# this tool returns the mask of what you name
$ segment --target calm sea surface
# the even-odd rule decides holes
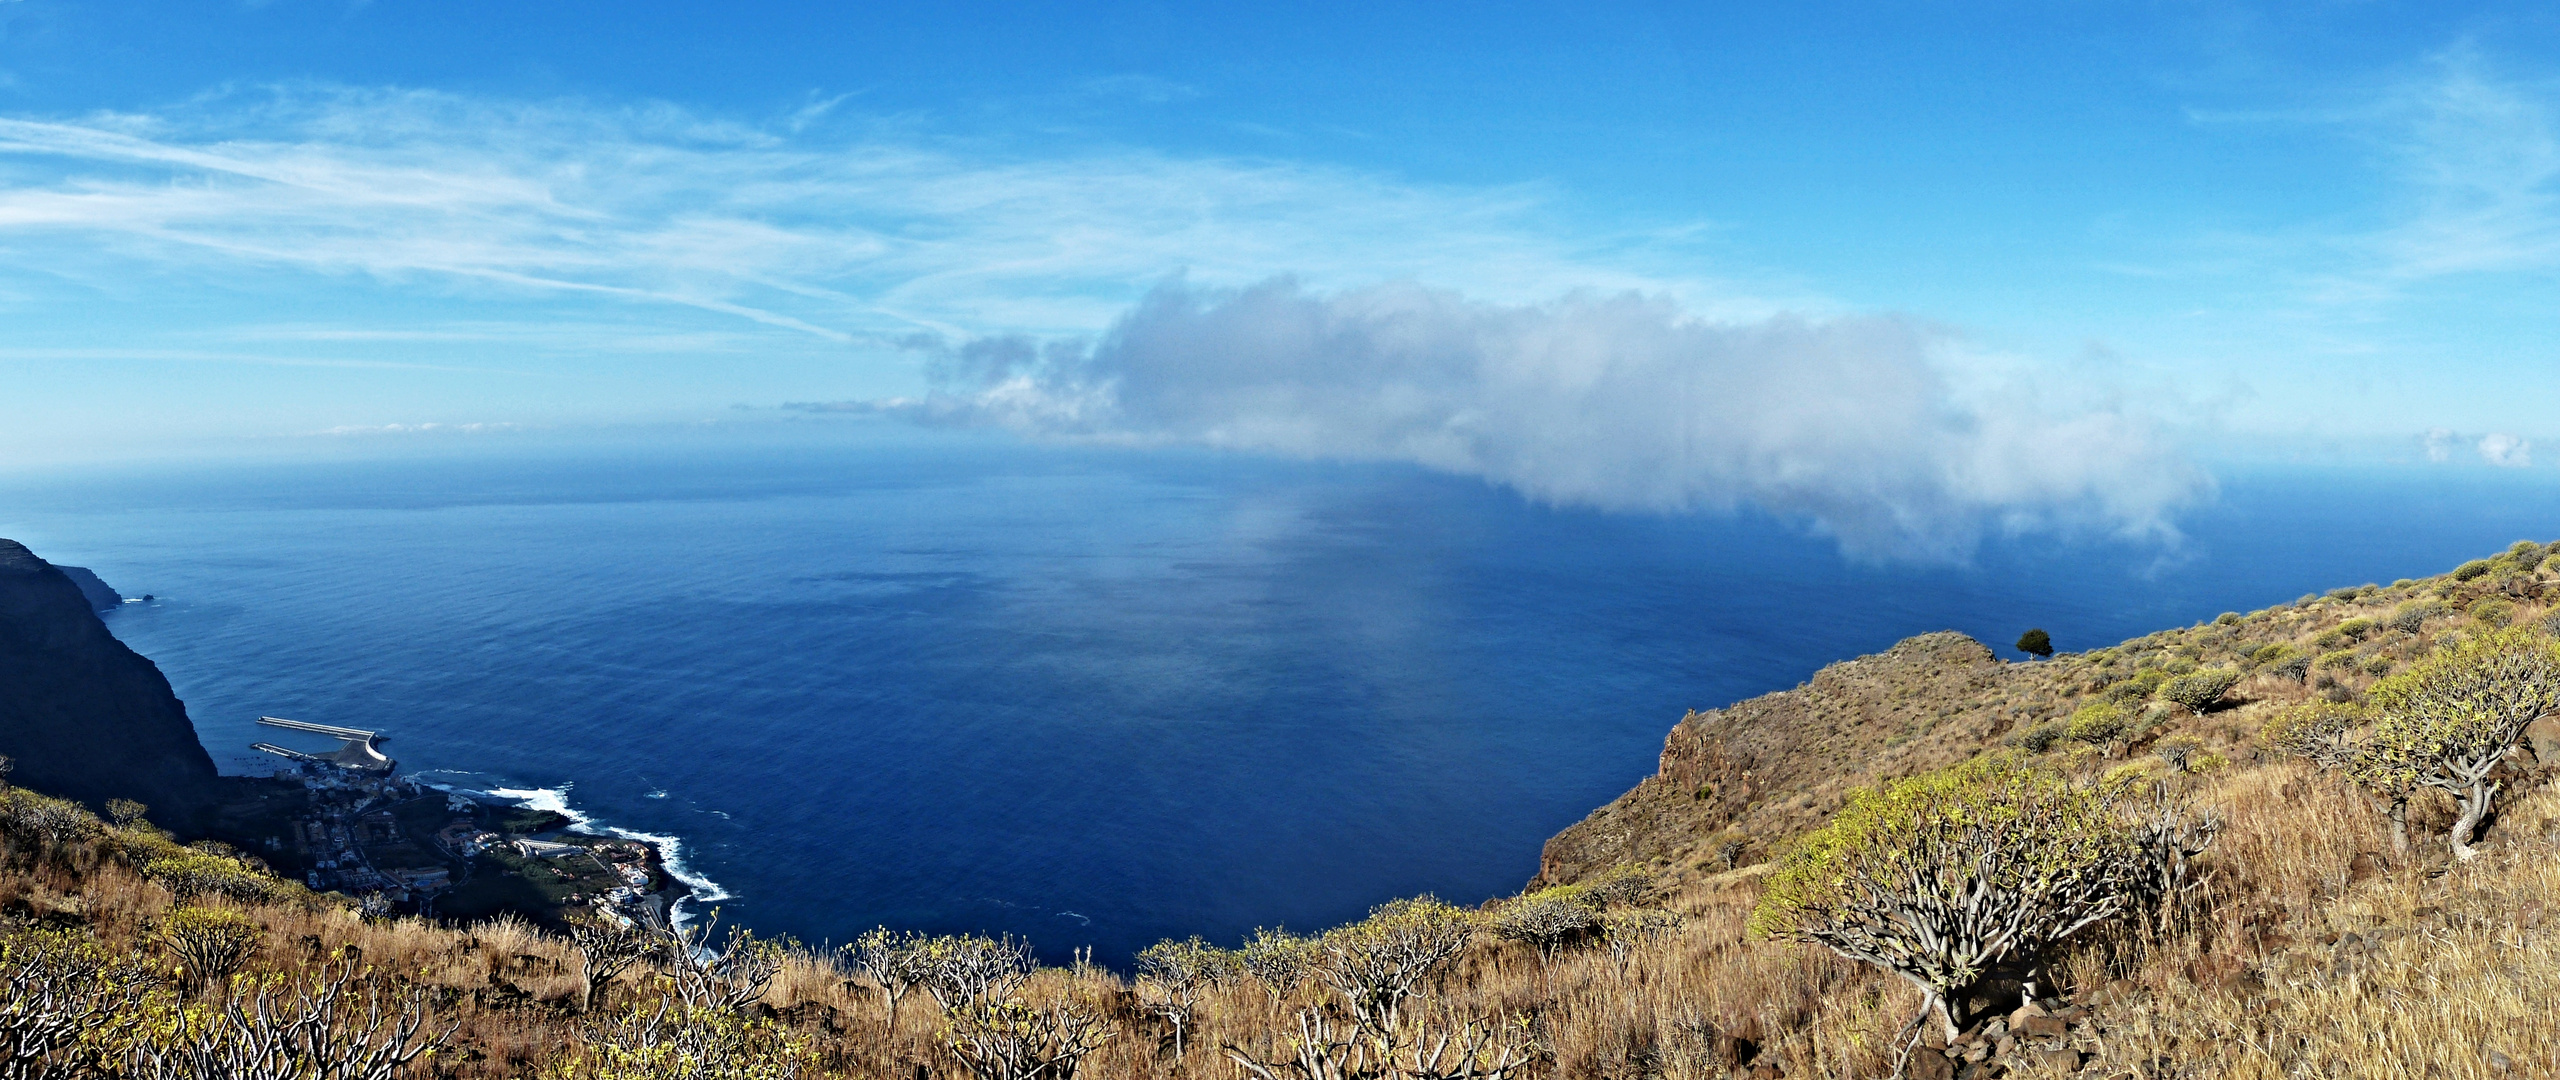
[[[0,533],[160,602],[110,615],[116,634],[161,664],[226,770],[264,772],[273,761],[247,751],[261,713],[386,730],[405,771],[454,785],[559,801],[603,826],[669,837],[732,917],[764,930],[840,942],[873,925],[1019,932],[1054,957],[1081,945],[1118,958],[1159,937],[1197,933],[1228,943],[1260,924],[1315,929],[1415,892],[1470,903],[1517,888],[1534,870],[1540,842],[1650,771],[1663,734],[1682,712],[1796,684],[1824,663],[1946,627],[2004,646],[2030,624],[2077,649],[2339,585],[2434,573],[2521,537],[2560,538],[2560,483],[2477,470],[2232,475],[2177,549],[1994,541],[1971,568],[1860,567],[1795,528],[1756,517],[1652,517],[1542,508],[1479,484],[1400,469],[1284,464],[1238,458],[1034,450],[963,441],[751,447],[705,439],[612,451],[544,449],[497,457],[86,474],[0,483]]]

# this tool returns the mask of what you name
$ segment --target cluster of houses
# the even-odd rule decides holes
[[[394,844],[401,839],[400,828],[387,806],[420,794],[423,789],[409,781],[353,773],[344,769],[305,767],[303,780],[313,796],[308,810],[290,823],[290,846],[306,865],[305,882],[311,889],[356,892],[391,892],[398,901],[447,887],[452,880],[449,866],[378,865],[366,849]]]
[[[290,848],[306,868],[305,881],[311,889],[386,894],[397,903],[421,902],[453,885],[456,868],[501,847],[530,862],[545,863],[581,858],[592,860],[594,870],[562,868],[562,877],[580,879],[567,901],[619,912],[651,903],[653,851],[645,842],[604,838],[572,843],[508,834],[485,827],[485,807],[465,795],[444,792],[389,775],[389,767],[360,768],[329,758],[279,750],[268,751],[294,760],[299,779],[311,796],[307,809],[291,822]],[[429,839],[404,837],[394,806],[416,819],[416,800],[441,797],[451,821]],[[348,731],[350,746],[360,734],[368,751],[373,733]],[[268,841],[270,849],[283,849],[286,840],[279,836]],[[320,729],[313,725],[278,722],[274,726]],[[599,877],[615,882],[609,888],[595,889]]]

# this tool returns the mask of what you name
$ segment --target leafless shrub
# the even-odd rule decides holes
[[[450,1040],[455,1028],[430,1029],[424,991],[414,987],[396,994],[360,978],[355,961],[318,968],[307,982],[276,976],[234,981],[218,1008],[171,1013],[166,1031],[141,1043],[133,1052],[130,1073],[133,1080],[387,1080]]]
[[[1604,916],[1600,926],[1602,939],[1609,952],[1615,969],[1623,979],[1635,956],[1669,939],[1683,925],[1680,917],[1672,912],[1655,909],[1633,909],[1611,912]]]
[[[953,1052],[978,1080],[1075,1080],[1085,1059],[1113,1036],[1103,1017],[1080,1002],[1062,998],[1039,1006],[1016,998],[965,1002],[950,1010],[948,1039]]]
[[[1342,998],[1361,1026],[1384,1038],[1399,1030],[1402,1004],[1416,995],[1466,946],[1478,926],[1472,914],[1427,896],[1382,904],[1365,921],[1332,930],[1317,940],[1322,954],[1314,970],[1317,977]]]
[[[758,940],[750,930],[733,927],[716,949],[712,944],[720,913],[716,908],[700,925],[692,927],[655,926],[655,940],[679,1001],[688,1012],[712,1009],[739,1011],[761,999],[782,965],[788,950],[785,942]]]
[[[1236,957],[1210,946],[1196,935],[1184,941],[1160,941],[1137,954],[1138,987],[1149,1011],[1164,1019],[1174,1030],[1176,1063],[1182,1061],[1185,1051],[1185,1036],[1202,992],[1227,981],[1240,968]]]
[[[1261,984],[1267,992],[1275,1015],[1283,1002],[1298,990],[1309,978],[1320,951],[1313,939],[1287,933],[1283,930],[1257,929],[1254,936],[1239,950],[1238,959],[1245,972]]]
[[[584,912],[568,919],[571,943],[582,960],[582,1008],[593,1009],[598,997],[618,974],[650,956],[658,946],[658,941],[644,929],[611,915]]]
[[[917,985],[926,982],[931,974],[925,944],[928,939],[914,932],[895,932],[880,926],[862,935],[852,944],[841,950],[850,963],[881,990],[887,1006],[889,1026],[894,1030],[900,1000]]]
[[[1569,886],[1545,890],[1509,900],[1495,910],[1487,926],[1497,937],[1530,945],[1536,951],[1542,965],[1551,963],[1557,951],[1584,936],[1600,923],[1600,916],[1584,891]]]
[[[1028,942],[1010,937],[992,938],[979,935],[935,936],[919,944],[919,962],[924,973],[922,985],[945,1011],[968,1005],[1007,998],[1026,981],[1035,965]]]
[[[596,1030],[588,1045],[545,1076],[547,1080],[794,1080],[813,1068],[817,1059],[808,1040],[765,1020],[752,1020],[727,1010],[689,1011],[671,994],[665,994],[652,1007],[640,1006]]]
[[[1383,1037],[1363,1029],[1340,1031],[1321,1009],[1308,1008],[1297,1013],[1295,1034],[1285,1036],[1273,1048],[1277,1056],[1258,1056],[1230,1043],[1222,1049],[1250,1080],[1514,1080],[1525,1075],[1538,1056],[1525,1024],[1470,1022],[1415,1034],[1402,1031]]]
[[[21,931],[0,937],[0,1077],[18,1080],[89,1073],[97,1064],[88,1051],[111,1043],[144,1021],[142,1002],[154,985],[147,970],[130,959],[114,957],[95,944],[66,931]]]

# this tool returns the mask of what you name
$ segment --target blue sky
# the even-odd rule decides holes
[[[2210,461],[2404,459],[2533,468],[2559,388],[2560,15],[2529,4],[1543,5],[890,5],[303,2],[147,4],[6,0],[0,16],[0,458],[19,468],[702,422],[745,424],[886,415],[1011,426],[1036,436],[1410,460],[1567,502],[1676,509],[1770,502],[1853,532],[1852,517],[2079,515],[2137,533],[2210,489],[2198,476],[2128,495],[2133,479]],[[1832,391],[1807,371],[1908,390],[1869,396],[1697,457],[1699,436]],[[1931,470],[1883,495],[1862,479],[1878,461],[1918,455]],[[2032,477],[1983,464],[2075,446]],[[1902,432],[1849,453],[1825,441],[1850,427]],[[1625,442],[1630,427],[1685,424],[1676,445]],[[1625,411],[1679,383],[1677,418]],[[969,367],[1005,340],[1043,361]],[[1281,349],[1268,318],[1323,330]],[[1323,400],[1356,383],[1372,401],[1351,412]]]

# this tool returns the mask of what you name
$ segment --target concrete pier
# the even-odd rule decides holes
[[[259,725],[340,739],[342,745],[338,750],[323,754],[307,754],[267,743],[253,743],[251,749],[294,760],[322,762],[363,772],[388,774],[396,767],[396,761],[380,753],[376,745],[382,737],[378,732],[328,725],[316,724],[263,715],[258,721]]]

